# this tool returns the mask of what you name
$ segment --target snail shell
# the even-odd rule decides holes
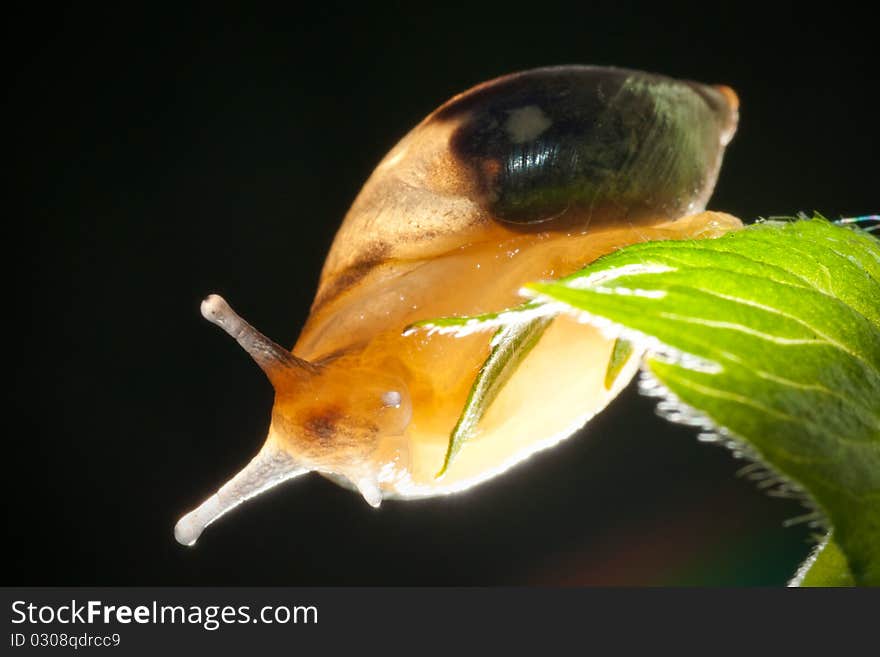
[[[438,316],[476,314],[514,305],[523,282],[560,277],[619,247],[639,241],[717,235],[740,225],[733,216],[702,212],[715,184],[724,149],[736,129],[738,103],[734,91],[630,70],[579,66],[534,69],[486,82],[447,101],[405,136],[376,167],[345,217],[326,260],[310,316],[292,352],[278,346],[244,321],[217,295],[203,301],[202,314],[236,338],[268,376],[277,392],[266,444],[251,462],[198,508],[182,517],[174,530],[178,542],[192,545],[208,524],[249,497],[290,478],[313,471],[358,490],[373,507],[384,498],[411,498],[450,493],[470,488],[573,433],[612,400],[638,368],[638,355],[631,357],[610,390],[603,383],[613,341],[565,317],[556,318],[492,404],[473,437],[441,477],[437,477],[449,439],[475,377],[489,350],[489,336],[403,335],[403,328],[414,321]]]

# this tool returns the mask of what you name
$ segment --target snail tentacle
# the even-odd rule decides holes
[[[297,357],[258,331],[232,309],[222,296],[212,293],[202,301],[200,311],[205,319],[221,328],[237,341],[267,375],[274,384],[276,378],[282,373],[307,374],[314,373],[317,369],[315,365]]]
[[[175,526],[174,535],[178,543],[192,547],[207,526],[243,502],[285,481],[309,472],[309,468],[304,466],[270,441],[261,450],[245,467],[198,507],[181,517]]]

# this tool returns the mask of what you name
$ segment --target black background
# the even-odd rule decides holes
[[[452,7],[403,3],[373,7],[220,13],[214,6],[87,13],[80,7],[6,16],[7,103],[13,193],[6,204],[4,251],[10,304],[7,375],[14,373],[4,440],[4,483],[7,489],[5,584],[58,584],[783,584],[809,548],[807,528],[780,526],[801,507],[765,496],[733,473],[742,465],[721,449],[698,445],[691,430],[665,425],[631,389],[577,437],[475,491],[441,500],[385,503],[380,511],[315,475],[274,491],[211,526],[195,549],[180,548],[172,538],[173,522],[247,462],[263,440],[272,399],[270,386],[234,343],[200,318],[197,304],[207,292],[222,292],[243,316],[284,345],[292,344],[307,314],[321,264],[339,221],[373,166],[402,134],[447,97],[489,77],[534,66],[565,63],[614,64],[733,86],[742,98],[741,122],[710,206],[747,218],[815,209],[834,217],[877,211],[877,48],[868,20],[837,3],[819,11],[724,3],[582,3],[568,7],[542,3]]]

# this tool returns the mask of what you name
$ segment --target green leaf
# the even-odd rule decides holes
[[[526,322],[533,315],[546,316],[547,313],[542,310],[542,304],[535,302],[527,302],[523,304],[501,311],[469,316],[452,316],[423,320],[412,323],[404,329],[403,334],[407,335],[419,330],[426,330],[430,332],[449,333],[460,336],[477,331],[487,331]]]
[[[540,317],[526,321],[510,324],[498,330],[493,338],[491,352],[475,379],[470,391],[464,408],[451,434],[443,465],[436,476],[440,477],[444,474],[463,443],[475,433],[478,423],[503,387],[537,342],[552,321],[553,317]]]
[[[611,357],[608,361],[608,369],[605,370],[605,389],[609,391],[613,387],[618,375],[632,354],[633,350],[632,342],[618,337],[611,348]]]
[[[665,398],[660,408],[674,419],[705,427],[707,439],[717,439],[770,466],[787,489],[801,491],[816,509],[816,519],[831,526],[856,583],[880,585],[880,242],[864,231],[843,227],[819,218],[788,223],[763,222],[713,240],[645,242],[621,250],[560,281],[529,285],[539,301],[565,304],[574,313],[649,350],[644,368],[646,379]]]
[[[610,390],[613,386],[620,372],[634,351],[632,343],[617,337],[612,348],[612,353],[606,371],[604,383],[606,389]]]
[[[855,583],[846,556],[834,540],[830,531],[802,566],[790,585],[804,587],[852,587]]]

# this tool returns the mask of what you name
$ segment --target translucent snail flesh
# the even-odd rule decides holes
[[[352,205],[328,254],[309,318],[291,352],[277,345],[237,316],[221,297],[211,295],[202,303],[202,315],[231,334],[264,371],[277,391],[268,436],[262,449],[242,471],[176,524],[175,538],[191,546],[208,524],[249,497],[295,476],[314,471],[359,491],[370,505],[378,506],[383,498],[411,498],[459,492],[500,473],[531,454],[569,436],[609,403],[637,370],[639,357],[631,357],[610,390],[603,384],[613,342],[594,330],[564,317],[557,318],[509,380],[480,423],[478,433],[468,441],[442,477],[437,477],[451,433],[479,368],[489,352],[489,334],[460,337],[402,332],[410,322],[433,317],[477,314],[518,304],[518,291],[525,282],[562,276],[623,245],[644,240],[715,236],[740,225],[736,218],[703,210],[715,184],[723,153],[736,128],[739,101],[730,89],[615,68],[568,66],[525,71],[481,84],[445,102],[402,139],[379,164]]]

